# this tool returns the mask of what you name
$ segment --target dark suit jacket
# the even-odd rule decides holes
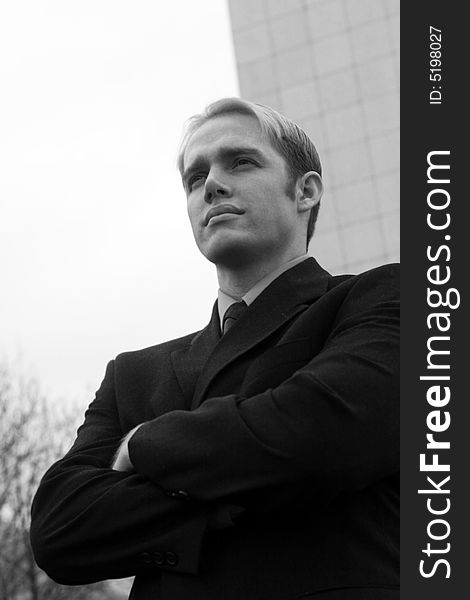
[[[210,324],[201,332],[143,350],[122,354],[109,364],[103,382],[69,453],[46,473],[33,503],[31,537],[37,561],[58,582],[75,584],[136,575],[131,599],[269,600],[303,598],[398,598],[399,359],[398,270],[393,264],[356,276],[332,277],[311,258],[281,275],[260,295],[225,336],[221,337],[216,306]],[[136,473],[118,473],[108,468],[123,434],[145,421],[128,445]]]

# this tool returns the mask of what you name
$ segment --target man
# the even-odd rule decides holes
[[[271,109],[236,99],[217,101],[191,121],[178,158],[193,232],[200,252],[216,266],[220,289],[209,325],[200,332],[144,350],[122,354],[111,363],[70,452],[46,473],[33,503],[31,537],[37,561],[58,582],[73,584],[136,575],[131,598],[269,600],[315,597],[336,600],[398,598],[398,312],[396,267],[388,265],[357,276],[332,277],[306,254],[322,194],[321,168],[315,147],[301,129]]]

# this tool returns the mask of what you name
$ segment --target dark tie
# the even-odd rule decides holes
[[[229,307],[225,313],[223,320],[223,335],[227,332],[246,309],[247,305],[244,301],[240,301],[233,304]]]

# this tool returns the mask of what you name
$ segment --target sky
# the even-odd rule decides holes
[[[239,95],[227,7],[224,0],[179,0],[172,2],[113,0],[83,0],[74,3],[61,0],[0,0],[0,360],[20,360],[27,375],[37,378],[45,394],[54,401],[89,404],[102,379],[107,362],[121,352],[150,346],[200,329],[208,322],[218,286],[214,268],[197,251],[187,217],[186,201],[175,163],[184,120],[218,97]]]

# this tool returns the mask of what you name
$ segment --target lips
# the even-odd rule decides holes
[[[221,204],[210,209],[207,213],[204,220],[204,225],[208,225],[209,222],[213,217],[224,214],[243,214],[245,211],[233,205],[229,204]]]

